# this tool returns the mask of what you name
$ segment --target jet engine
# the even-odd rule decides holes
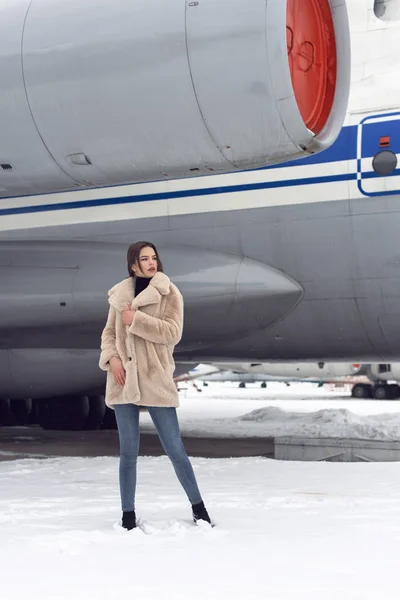
[[[323,150],[334,142],[344,122],[349,90],[350,46],[346,3],[340,0],[137,0],[20,0],[0,6],[1,89],[0,93],[1,167],[0,196],[10,196],[229,172],[283,162]]]
[[[101,243],[39,241],[35,242],[0,243],[0,397],[44,397],[90,390],[104,385],[104,374],[98,367],[100,336],[106,320],[108,305],[106,290],[126,276],[126,245]],[[184,354],[213,346],[223,340],[232,341],[266,328],[289,313],[301,298],[303,291],[300,285],[283,273],[261,262],[206,250],[185,248],[184,255],[181,248],[164,248],[163,260],[172,279],[182,292],[185,300],[185,321],[184,334],[177,350],[178,357],[184,362]]]

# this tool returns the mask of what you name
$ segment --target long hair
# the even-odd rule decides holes
[[[151,247],[154,251],[157,258],[157,271],[163,272],[163,266],[156,248],[154,244],[146,241],[139,241],[130,245],[127,252],[127,262],[128,272],[131,277],[135,276],[134,275],[131,269],[132,265],[139,264],[140,253],[142,248],[147,247]]]

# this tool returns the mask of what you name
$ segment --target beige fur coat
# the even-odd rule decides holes
[[[130,403],[145,406],[177,407],[179,403],[177,390],[173,378],[175,367],[173,356],[174,346],[181,340],[183,324],[183,298],[178,289],[163,272],[157,272],[152,278],[147,288],[134,298],[134,290],[132,278],[126,279],[114,286],[109,292],[109,314],[101,339],[101,353],[99,367],[107,372],[106,399],[107,406]],[[121,387],[115,380],[108,363],[113,356],[120,357],[126,372],[125,386]],[[132,325],[127,326],[123,323],[121,314],[128,302],[136,311]]]

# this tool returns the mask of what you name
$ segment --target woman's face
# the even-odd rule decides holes
[[[157,271],[157,267],[158,263],[156,254],[154,250],[150,247],[145,247],[141,249],[138,263],[132,266],[132,270],[134,274],[143,277],[152,278]]]

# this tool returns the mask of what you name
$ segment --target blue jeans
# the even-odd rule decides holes
[[[120,445],[119,477],[122,511],[132,511],[135,507],[136,471],[140,437],[139,426],[139,407],[134,404],[114,405],[118,429]],[[182,443],[176,411],[174,407],[146,407],[152,419],[165,452],[171,461],[179,481],[186,493],[191,504],[196,504],[202,501],[192,466]]]

